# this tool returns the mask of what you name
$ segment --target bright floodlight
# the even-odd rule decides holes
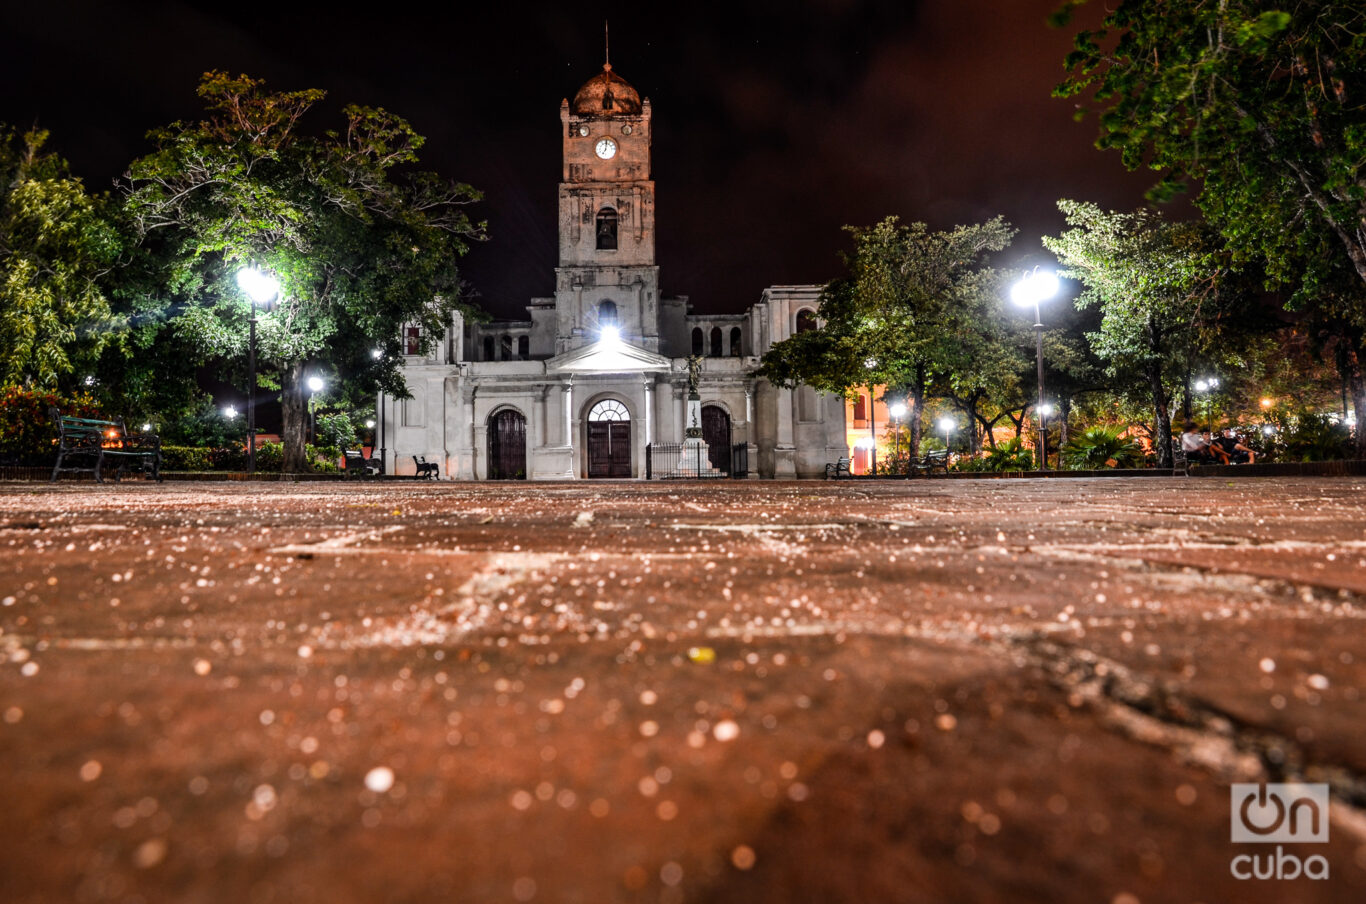
[[[896,403],[890,407],[889,412],[892,417],[898,419],[902,418],[907,412],[907,406],[901,403]]]
[[[280,287],[278,281],[272,277],[254,268],[247,268],[238,272],[237,277],[238,285],[251,299],[254,304],[263,304],[278,296]]]
[[[1199,380],[1194,385],[1195,390],[1199,392],[1206,392],[1210,387],[1208,382],[1204,380]]]
[[[614,344],[620,341],[620,328],[614,325],[603,326],[600,332],[600,341],[608,343]]]
[[[145,432],[148,432],[152,430],[152,425],[149,421],[149,423],[144,423],[141,429]]]
[[[308,379],[307,384],[310,391],[315,393],[321,391],[325,384],[321,377],[313,376]]]
[[[372,429],[376,426],[376,422],[372,419],[368,419],[365,423],[366,429]]]
[[[236,408],[230,405],[224,408],[223,411],[224,416],[230,420],[235,418],[238,413]]]
[[[1053,406],[1049,404],[1044,404],[1038,407],[1040,414],[1046,417],[1051,416],[1053,412]]]
[[[1033,306],[1056,295],[1060,289],[1060,283],[1056,273],[1050,270],[1035,270],[1023,278],[1011,288],[1011,297],[1013,302],[1022,307]]]
[[[944,433],[949,433],[954,429],[956,425],[953,419],[945,417],[939,420],[938,423],[939,430]]]
[[[371,354],[373,359],[378,360],[383,357],[383,351],[378,348],[372,350]]]
[[[1260,400],[1260,404],[1263,409],[1267,409],[1271,408],[1274,404],[1274,400],[1270,398],[1265,398],[1265,397]]]
[[[872,438],[864,437],[855,442],[855,448],[863,450],[866,450],[874,448],[876,444]]]
[[[1268,436],[1274,435],[1276,428],[1272,425],[1266,425],[1262,428],[1264,434]]]

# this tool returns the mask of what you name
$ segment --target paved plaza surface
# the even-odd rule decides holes
[[[1146,479],[1089,480],[487,484],[421,483],[0,485],[0,762],[6,813],[0,824],[0,902],[883,902],[922,901],[1179,902],[1366,901],[1366,478]],[[1230,862],[1241,853],[1274,859],[1275,844],[1231,844],[1231,782],[1326,781],[1333,789],[1329,842],[1284,845],[1285,855],[1326,859],[1328,879],[1234,879]]]

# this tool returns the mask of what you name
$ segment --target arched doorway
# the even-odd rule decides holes
[[[715,405],[704,405],[701,410],[703,438],[709,448],[709,459],[711,467],[726,473],[730,473],[731,457],[731,421],[728,412],[722,407]]]
[[[492,480],[507,479],[526,479],[526,419],[521,413],[513,409],[502,409],[490,417],[488,439],[488,478]]]
[[[603,399],[591,407],[587,420],[588,478],[631,478],[631,445],[629,412],[620,401],[613,399]]]

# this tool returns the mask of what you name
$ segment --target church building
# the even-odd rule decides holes
[[[651,170],[652,111],[650,102],[606,65],[560,108],[559,259],[553,296],[530,300],[528,320],[472,323],[455,313],[444,340],[428,355],[419,354],[421,337],[413,326],[405,334],[403,374],[412,399],[380,398],[385,473],[413,474],[418,455],[454,479],[563,479],[728,476],[790,478],[823,476],[825,464],[847,455],[844,400],[806,386],[784,389],[752,375],[767,348],[797,331],[816,328],[820,286],[772,286],[743,314],[691,315],[687,297],[663,295],[655,253],[655,187]]]

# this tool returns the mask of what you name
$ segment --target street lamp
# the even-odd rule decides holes
[[[312,376],[307,381],[307,386],[310,391],[308,406],[311,417],[312,425],[312,436],[315,446],[317,442],[317,419],[316,406],[314,400],[314,396],[324,388],[325,384],[322,378],[317,376]]]
[[[876,477],[876,432],[875,409],[875,387],[870,381],[869,387],[868,407],[870,436],[872,441],[869,447],[871,464],[870,474]],[[864,362],[865,368],[870,371],[878,367],[878,360],[873,357],[867,357]]]
[[[247,417],[248,449],[248,471],[253,474],[255,470],[256,437],[255,420],[255,381],[257,305],[263,306],[278,297],[280,289],[278,281],[271,276],[253,268],[246,268],[237,273],[238,286],[248,295],[251,302],[251,315],[249,319],[249,344]]]
[[[1194,388],[1197,392],[1205,395],[1206,405],[1207,425],[1212,437],[1215,431],[1212,416],[1212,399],[1220,384],[1218,378],[1211,378],[1199,380],[1194,384]]]
[[[900,450],[900,421],[906,414],[908,409],[906,405],[902,403],[895,403],[889,409],[889,414],[893,421],[894,434],[895,438],[895,460],[899,460]]]
[[[956,422],[951,418],[945,417],[938,420],[938,426],[940,430],[944,435],[945,439],[946,457],[949,450],[950,435],[956,426]]]
[[[1040,303],[1051,298],[1059,292],[1060,285],[1057,274],[1049,270],[1040,271],[1036,266],[1032,271],[1013,286],[1011,290],[1011,300],[1018,306],[1027,308],[1032,306],[1035,312],[1036,350],[1038,394],[1038,408],[1042,408],[1044,396],[1043,326],[1040,311]],[[1039,450],[1039,470],[1045,469],[1044,447],[1045,441],[1041,428]]]
[[[1040,443],[1041,459],[1043,463],[1043,467],[1046,468],[1048,451],[1047,448],[1047,419],[1053,414],[1053,405],[1044,403],[1037,406],[1040,417]]]

